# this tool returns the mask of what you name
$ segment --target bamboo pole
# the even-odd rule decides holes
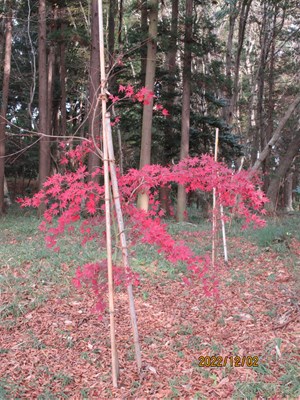
[[[115,166],[115,160],[113,144],[111,130],[110,115],[108,112],[106,115],[106,126],[108,146],[108,154],[110,162],[110,170],[113,194],[114,201],[116,213],[118,224],[121,247],[123,264],[126,273],[130,268],[128,257],[128,251],[126,238],[124,224],[123,216],[121,207],[119,190],[116,171]],[[132,285],[130,282],[127,287],[130,314],[134,340],[135,354],[137,364],[138,372],[140,372],[141,368],[141,354],[138,330],[136,313],[135,309],[133,291]]]
[[[213,224],[212,253],[212,264],[214,268],[215,263],[216,251],[216,227],[217,223],[216,214],[216,188],[213,188]],[[224,211],[222,203],[220,206],[221,221],[222,231],[223,244],[224,254],[224,259],[227,264],[228,261],[227,242],[226,238],[226,234],[224,218]],[[219,128],[216,128],[215,143],[214,155],[214,159],[217,163],[218,154],[219,138]]]
[[[108,280],[109,304],[110,326],[111,349],[112,369],[112,379],[114,387],[118,387],[119,367],[117,349],[116,345],[115,330],[114,291],[112,264],[112,253],[111,230],[110,198],[109,162],[108,155],[106,119],[106,98],[105,87],[106,83],[105,70],[104,41],[103,32],[103,9],[102,0],[98,0],[99,35],[100,59],[101,85],[102,118],[103,138],[103,153],[104,175],[105,197],[106,236],[107,256]]]

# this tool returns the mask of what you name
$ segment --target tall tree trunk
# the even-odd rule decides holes
[[[141,32],[142,40],[140,52],[141,56],[141,86],[145,86],[146,75],[147,57],[147,50],[146,41],[148,30],[148,7],[147,0],[141,0]],[[149,0],[149,7],[152,7],[153,0]],[[157,6],[158,8],[158,3]]]
[[[39,189],[42,189],[43,185],[50,173],[50,138],[46,136],[48,133],[47,104],[47,78],[47,62],[46,39],[46,0],[39,0],[39,35],[38,44],[39,82],[39,131],[41,135],[39,157]],[[45,205],[41,204],[38,211],[38,215],[41,216],[45,209]]]
[[[148,90],[153,91],[156,66],[157,37],[158,15],[158,0],[152,0],[148,2],[150,7],[149,16],[149,34],[147,48],[147,54],[146,77],[145,86]],[[148,104],[144,104],[143,109],[142,134],[140,160],[140,168],[151,163],[151,152],[152,130],[153,104],[153,98],[151,98]],[[139,197],[138,204],[141,209],[148,210],[149,200],[147,195],[141,194]]]
[[[271,138],[265,147],[260,154],[259,158],[256,161],[253,167],[251,168],[252,172],[254,172],[258,170],[261,166],[263,162],[270,153],[272,148],[276,143],[279,140],[281,133],[287,122],[293,113],[300,102],[300,95],[298,96],[297,96],[293,102],[288,108],[284,115],[279,122],[278,126],[273,133]]]
[[[109,12],[108,33],[108,44],[109,66],[109,71],[111,75],[109,77],[109,91],[114,92],[114,88],[116,83],[116,75],[114,74],[113,67],[115,60],[115,55],[114,57],[115,49],[115,17],[117,14],[118,2],[115,0],[110,0],[109,7]]]
[[[123,0],[120,0],[119,9],[119,18],[118,35],[118,42],[120,51],[122,54],[123,46],[123,38],[122,34],[123,26]]]
[[[234,30],[237,16],[238,16],[240,6],[240,2],[238,7],[233,6],[235,5],[230,4],[229,27],[227,42],[226,53],[225,65],[226,83],[227,87],[224,93],[227,99],[228,103],[226,107],[223,107],[223,117],[229,126],[232,120],[232,111],[231,107],[230,102],[232,98],[232,72],[233,42]]]
[[[179,0],[172,0],[172,6],[171,29],[170,35],[169,48],[167,56],[167,63],[166,68],[168,71],[168,95],[167,108],[170,114],[170,122],[167,126],[165,131],[164,162],[165,164],[169,162],[170,150],[171,150],[173,134],[172,121],[174,115],[173,106],[174,108],[175,90],[177,81],[176,76],[177,64],[176,66],[177,46],[178,22]]]
[[[274,74],[275,70],[275,59],[276,37],[276,27],[278,7],[275,7],[272,25],[272,34],[270,42],[269,68],[268,78],[267,82],[268,86],[267,116],[266,118],[267,122],[265,129],[265,142],[264,147],[271,138],[274,130],[274,117],[275,103],[274,98],[275,78]],[[267,192],[270,183],[269,174],[265,174],[264,179],[264,183],[263,188],[264,192]],[[270,163],[270,155],[268,155],[265,160],[263,164],[263,171],[268,171]]]
[[[60,52],[60,80],[61,100],[60,109],[61,113],[60,122],[60,135],[67,135],[67,117],[66,104],[67,100],[66,93],[66,48],[65,35],[66,25],[65,21],[66,13],[66,8],[64,7],[60,9],[61,28],[60,26],[61,31]]]
[[[252,0],[241,0],[241,8],[239,21],[238,40],[238,45],[236,59],[235,58],[234,76],[232,92],[232,97],[230,106],[231,108],[229,112],[228,122],[231,126],[233,117],[236,111],[238,98],[239,88],[240,66],[241,61],[241,57],[244,41],[247,22]]]
[[[181,122],[182,120],[181,129],[181,137],[180,160],[186,158],[189,154],[190,120],[190,108],[191,86],[191,69],[192,55],[191,51],[192,33],[192,29],[193,25],[192,21],[193,15],[193,0],[186,0],[186,11],[184,47],[183,74],[183,92],[182,109]],[[186,205],[187,197],[185,187],[181,185],[178,186],[177,205],[177,221],[182,222],[185,218]]]
[[[11,70],[11,64],[12,42],[12,9],[10,3],[7,4],[8,12],[6,16],[5,29],[5,39],[4,62],[3,80],[2,91],[2,101],[0,119],[0,215],[4,214],[4,197],[5,165],[5,136],[6,118],[8,102],[9,83]]]
[[[277,207],[277,200],[280,187],[282,182],[286,175],[286,174],[291,166],[295,156],[296,156],[299,151],[300,145],[300,131],[297,131],[294,137],[291,141],[285,154],[282,158],[280,162],[279,166],[275,172],[275,176],[271,180],[267,193],[267,197],[269,198],[270,202],[268,205],[268,209],[271,211],[275,211]]]
[[[170,114],[169,122],[165,129],[164,144],[163,164],[167,165],[166,164],[170,161],[171,151],[173,143],[174,132],[173,125],[172,121],[174,116],[174,110],[175,90],[177,81],[176,76],[177,64],[176,66],[177,45],[178,23],[179,0],[172,0],[172,6],[171,23],[170,40],[169,49],[167,55],[166,64],[166,68],[168,71],[168,93],[167,108]],[[169,216],[170,212],[170,202],[169,195],[170,191],[169,187],[166,185],[161,187],[160,192],[160,198],[161,208],[165,211],[165,215]]]
[[[99,39],[98,5],[97,0],[92,0],[91,5],[91,43],[90,66],[89,100],[90,107],[88,120],[89,124],[89,136],[94,143],[98,143],[100,138],[100,104],[98,100],[98,97],[100,93],[100,64]],[[100,165],[100,160],[96,152],[90,152],[88,158],[88,170],[90,174]]]
[[[293,176],[294,172],[295,171],[291,170],[286,174],[286,178],[284,184],[284,207],[285,211],[290,212],[294,211],[293,204]]]

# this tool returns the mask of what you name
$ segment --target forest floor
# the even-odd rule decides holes
[[[0,243],[0,399],[256,399],[298,399],[300,395],[300,302],[300,266],[299,215],[270,222],[266,229],[242,233],[237,225],[229,233],[229,262],[226,266],[221,260],[218,267],[219,285],[219,299],[206,297],[197,285],[186,286],[182,282],[183,271],[169,265],[149,247],[139,246],[132,262],[141,277],[141,285],[134,290],[144,367],[139,377],[136,370],[126,291],[118,291],[116,298],[116,320],[120,373],[119,388],[114,389],[111,382],[109,324],[108,313],[101,322],[91,310],[94,304],[93,295],[85,289],[75,290],[70,282],[76,266],[99,256],[97,250],[88,246],[84,249],[72,238],[65,238],[59,254],[46,249],[41,234],[37,231],[38,221],[32,213],[9,213],[1,222]],[[186,237],[192,247],[209,248],[209,242],[199,238],[198,232],[202,224],[173,224],[171,228],[178,237]],[[213,363],[215,355],[223,367],[199,366],[201,362]],[[237,366],[243,359],[257,366]]]

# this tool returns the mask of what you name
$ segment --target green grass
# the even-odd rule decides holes
[[[14,327],[15,322],[31,311],[41,306],[54,295],[62,298],[67,297],[72,289],[70,282],[76,267],[85,263],[98,260],[104,256],[103,249],[101,254],[96,244],[88,243],[83,249],[77,234],[68,235],[60,241],[60,254],[46,248],[43,235],[38,229],[39,221],[34,212],[13,209],[1,220],[0,243],[0,296],[8,300],[0,302],[0,325],[9,329]],[[277,394],[293,399],[300,396],[299,365],[296,361],[296,356],[291,355],[290,359],[278,359],[274,350],[275,346],[280,347],[282,338],[276,338],[266,344],[263,360],[255,370],[257,376],[255,382],[237,382],[232,399],[253,399],[259,396],[269,398]],[[299,239],[299,216],[284,219],[270,220],[268,226],[262,230],[251,229],[241,233],[240,224],[234,222],[228,232],[229,236],[243,236],[259,246],[257,253],[264,251],[274,250],[281,256],[287,257],[290,238],[294,237]],[[138,245],[135,249],[135,254],[131,261],[134,268],[140,274],[142,279],[152,282],[166,285],[165,290],[168,290],[167,281],[181,279],[185,269],[184,265],[175,266],[165,261],[162,255],[158,255],[150,246]],[[176,325],[176,332],[158,331],[144,338],[144,344],[148,346],[162,338],[179,336],[171,346],[179,358],[185,358],[185,349],[179,339],[187,336],[188,348],[200,354],[208,347],[201,344],[206,340],[193,334],[193,328],[187,320],[184,324]],[[206,220],[202,225],[185,223],[181,224],[168,222],[168,231],[180,239],[187,232],[208,231],[209,225]],[[1,377],[0,382],[0,399],[19,398],[23,392],[18,382],[12,382],[9,377]],[[263,273],[263,269],[253,268],[247,273],[233,269],[229,271],[230,278],[226,284],[242,286],[246,281]],[[60,398],[68,398],[63,389],[72,383],[73,378],[60,371],[54,374],[49,371],[50,380],[59,382],[61,386]],[[181,397],[181,385],[185,385],[188,381],[175,376],[169,383],[173,398]],[[191,238],[188,245],[199,254],[203,254],[210,246],[199,238]],[[32,331],[28,331],[28,342],[24,345],[37,349],[45,349],[45,345]],[[195,370],[211,380],[213,386],[217,377],[208,369],[199,368],[196,361]],[[276,384],[267,382],[267,378],[272,375],[275,362],[281,372]],[[40,399],[55,399],[58,394],[52,394],[50,385],[45,385]],[[218,355],[222,349],[222,343],[212,342],[208,350]],[[243,259],[244,255],[238,248],[234,248],[229,256]],[[141,289],[140,295],[143,301],[149,301],[150,292]],[[273,304],[267,312],[274,318],[277,314],[277,308]],[[134,357],[134,350],[129,348],[125,357],[130,362]],[[90,354],[83,351],[80,357],[93,364]],[[72,339],[66,338],[66,349],[74,346]],[[271,283],[276,280],[276,271],[266,279]],[[294,265],[295,276],[300,267],[300,263],[295,260]],[[207,318],[214,318],[212,310],[207,309]],[[82,398],[88,398],[88,389],[83,389]],[[226,314],[220,318],[219,323],[224,326]],[[132,394],[138,389],[138,383],[133,383]],[[0,356],[5,354],[10,350],[0,348]],[[255,261],[255,254],[250,253],[249,262]],[[204,397],[201,393],[193,395],[195,399]],[[232,354],[237,354],[239,349],[233,347]],[[252,316],[251,309],[242,310]],[[229,376],[232,370],[224,370]],[[260,316],[255,315],[254,320]]]
[[[248,400],[256,399],[258,395],[261,398],[266,398],[268,399],[275,395],[278,391],[278,385],[273,383],[255,382],[237,382],[235,386],[235,390],[232,399],[235,400],[239,400],[243,399]]]
[[[12,320],[6,321],[8,317],[18,318],[42,305],[52,296],[52,292],[55,288],[55,296],[67,297],[71,289],[71,281],[76,267],[85,263],[98,260],[104,256],[95,243],[89,243],[83,248],[80,243],[81,237],[75,233],[67,235],[59,241],[60,252],[56,253],[46,247],[43,234],[38,228],[40,222],[34,211],[23,211],[14,206],[1,220],[0,243],[0,295],[6,295],[10,300],[0,305],[0,326],[14,325]]]

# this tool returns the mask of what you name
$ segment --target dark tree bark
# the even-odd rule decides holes
[[[42,189],[43,185],[50,173],[50,138],[47,137],[48,133],[47,102],[47,79],[48,81],[47,72],[47,61],[46,38],[46,0],[39,0],[39,32],[38,47],[39,83],[39,131],[41,135],[39,157],[39,189]],[[45,205],[43,204],[39,208],[38,213],[40,217],[45,209]]]
[[[66,25],[65,20],[66,8],[64,7],[60,9],[61,30],[60,53],[60,84],[61,96],[60,109],[61,113],[60,124],[60,135],[67,135],[67,118],[66,103],[67,99],[66,92],[66,48],[65,35]]]
[[[118,2],[115,0],[110,0],[109,9],[108,35],[108,42],[109,70],[110,74],[109,79],[109,91],[113,92],[116,82],[116,75],[114,74],[113,67],[115,60],[115,16],[117,15],[118,7]]]
[[[170,114],[169,122],[165,130],[164,145],[163,164],[167,164],[170,160],[170,155],[173,144],[173,139],[174,131],[172,122],[174,114],[174,106],[176,83],[176,73],[177,67],[176,63],[177,47],[178,23],[179,0],[173,0],[172,3],[171,26],[170,37],[170,43],[166,61],[166,68],[168,71],[168,95],[167,108]],[[168,186],[163,186],[160,190],[160,199],[161,207],[165,212],[166,216],[170,215],[170,197],[169,199],[170,190]]]
[[[90,69],[89,98],[89,115],[88,119],[89,125],[89,136],[93,142],[99,145],[100,139],[100,114],[101,116],[100,103],[98,97],[100,93],[100,64],[99,39],[98,5],[97,0],[92,0],[91,5],[91,42]],[[100,159],[96,152],[90,152],[88,158],[88,170],[90,174],[100,165]]]
[[[9,83],[11,70],[11,64],[12,42],[12,9],[9,2],[8,5],[8,12],[6,16],[5,29],[5,38],[4,61],[4,65],[2,91],[2,101],[0,117],[0,215],[4,214],[4,197],[5,167],[5,136],[6,118],[8,102]]]
[[[192,29],[193,25],[192,21],[193,13],[193,0],[186,0],[186,15],[185,28],[184,49],[183,72],[183,90],[182,109],[181,122],[182,120],[181,129],[181,137],[180,160],[186,158],[189,154],[190,121],[190,108],[191,86],[191,69],[192,55],[191,51],[192,33]],[[187,195],[184,186],[180,185],[178,186],[177,205],[177,221],[182,222],[185,218]]]
[[[299,153],[300,145],[300,131],[297,131],[294,137],[291,141],[285,154],[282,158],[280,162],[279,166],[275,172],[275,176],[271,180],[267,193],[267,197],[269,198],[270,202],[267,206],[269,211],[276,211],[277,207],[277,203],[278,195],[281,185],[285,177],[293,162],[295,156]]]

